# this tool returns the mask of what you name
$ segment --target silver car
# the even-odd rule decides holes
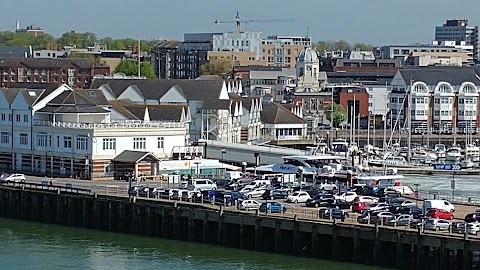
[[[449,230],[452,223],[444,219],[427,219],[425,223],[425,229],[430,230],[440,231],[441,230]]]

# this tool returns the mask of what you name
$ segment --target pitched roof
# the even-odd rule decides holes
[[[261,122],[269,124],[303,124],[306,122],[291,112],[291,111],[280,104],[271,102],[273,103],[265,103],[262,105],[263,109],[261,113]]]
[[[16,47],[11,46],[7,47],[0,47],[0,57],[23,57],[30,56],[30,48],[28,47]]]
[[[39,112],[50,113],[107,113],[108,111],[100,107],[95,106],[75,105],[64,105],[58,106],[52,105],[48,105],[43,108],[39,110]]]
[[[229,102],[228,100],[219,100],[220,95],[223,84],[223,80],[196,80],[174,79],[129,80],[111,79],[95,79],[92,83],[92,88],[98,88],[104,85],[108,85],[115,98],[119,97],[129,86],[136,86],[139,90],[141,94],[145,99],[154,100],[158,100],[174,86],[181,89],[186,99],[190,100],[203,101],[203,107],[206,109],[219,109],[228,108]]]
[[[93,67],[94,63],[92,60],[79,58],[80,59],[70,58],[57,58],[53,59],[43,58],[4,58],[0,60],[0,67],[9,68],[15,65],[22,63],[27,67],[35,69],[35,68],[40,69],[46,68],[53,69],[60,69],[66,65],[71,63],[83,69],[89,69]],[[103,64],[99,65],[95,64],[96,67],[103,66]]]
[[[159,161],[161,160],[150,152],[139,151],[125,150],[114,158],[115,159],[112,159],[113,162],[128,163],[137,163],[144,159],[144,158],[148,156],[154,160]]]
[[[149,112],[150,120],[159,121],[177,121],[175,122],[181,121],[182,115],[183,112],[188,110],[188,106],[180,105],[154,105],[152,106],[148,106]]]
[[[465,82],[471,82],[476,85],[480,85],[480,79],[476,72],[476,68],[464,67],[450,67],[448,68],[431,68],[409,69],[399,70],[400,74],[403,78],[406,83],[410,83],[410,80],[417,81],[421,81],[428,85],[435,85],[442,81],[448,82],[452,85],[460,85]]]

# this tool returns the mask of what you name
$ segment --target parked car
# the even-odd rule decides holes
[[[480,213],[476,212],[475,213],[471,213],[466,215],[464,219],[465,223],[466,221],[467,223],[480,221]]]
[[[253,189],[245,193],[244,193],[247,198],[261,197],[265,192],[265,187],[256,187],[258,188],[253,188]]]
[[[266,189],[262,196],[264,200],[271,199],[271,200],[278,199],[286,199],[288,196],[288,192],[287,190],[277,189]]]
[[[413,207],[402,207],[401,210],[401,214],[408,214],[412,215],[414,219],[417,219],[422,217],[423,216],[422,209],[415,206],[411,206]]]
[[[365,210],[370,211],[376,211],[387,210],[389,207],[390,206],[386,203],[374,203],[365,208]]]
[[[429,209],[426,215],[427,217],[434,218],[445,219],[450,220],[454,218],[454,213],[443,209]]]
[[[355,198],[353,202],[363,202],[367,204],[368,205],[373,204],[378,202],[378,198],[370,196],[359,196]]]
[[[365,202],[354,202],[352,205],[352,211],[356,213],[362,213],[363,210],[368,207],[368,204]]]
[[[263,212],[267,212],[267,210],[272,213],[282,213],[286,212],[287,208],[286,206],[281,204],[277,202],[270,202],[266,203],[262,203],[259,208],[260,211]]]
[[[241,201],[238,205],[238,208],[241,210],[246,210],[246,211],[259,209],[261,205],[260,203],[254,200],[252,200],[248,199],[248,200]]]
[[[307,207],[313,207],[328,206],[332,205],[335,201],[335,199],[333,195],[318,194],[312,198],[308,199],[305,203]]]
[[[448,221],[444,219],[432,218],[430,218],[426,220],[425,225],[425,229],[430,230],[440,231],[441,230],[449,230],[451,225],[452,224]]]
[[[417,202],[410,200],[402,200],[400,201],[401,203],[399,204],[403,207],[415,207],[417,204]]]
[[[430,219],[427,217],[420,217],[422,218],[412,220],[410,223],[410,227],[415,229],[419,228],[425,224],[426,220]]]
[[[3,178],[2,179],[3,181],[8,182],[16,182],[14,183],[25,182],[26,180],[26,178],[24,174],[13,173],[15,174],[10,174]]]
[[[348,191],[339,195],[335,195],[335,198],[338,199],[343,200],[348,202],[352,202],[358,196],[355,192],[349,191]]]
[[[480,235],[480,222],[465,222],[467,223],[462,223],[462,225],[458,226],[458,232],[460,233],[464,233],[476,235]]]
[[[445,200],[425,200],[423,203],[422,209],[425,214],[427,213],[429,209],[433,208],[436,209],[442,209],[450,212],[454,212],[455,211],[455,207],[449,202]]]
[[[346,211],[334,208],[331,208],[330,213],[331,217],[334,219],[341,219],[342,221],[348,218],[349,217],[349,213]]]
[[[329,205],[333,208],[342,209],[350,209],[351,207],[351,203],[343,200],[335,200],[333,204]]]
[[[311,198],[309,194],[307,192],[303,191],[297,191],[287,197],[287,202],[299,203],[300,202],[305,202],[309,199]]]
[[[227,188],[225,187],[231,184],[235,182],[234,181],[230,179],[214,179],[213,181],[217,186],[219,188]]]
[[[314,197],[316,195],[320,192],[318,189],[313,186],[303,186],[305,187],[301,187],[300,190],[301,191],[307,192],[310,196],[310,197]]]
[[[211,190],[216,190],[217,188],[217,186],[212,180],[208,179],[190,179],[188,180],[187,189],[192,190],[200,191]]]
[[[317,189],[321,191],[334,191],[338,189],[336,185],[333,183],[328,183],[324,182],[326,183],[317,183],[313,186]]]
[[[377,196],[381,197],[385,196],[394,197],[400,197],[401,193],[396,190],[390,187],[381,187],[383,188],[379,188]]]
[[[403,214],[387,220],[386,219],[385,225],[396,226],[407,226],[414,220],[412,215],[404,214]]]

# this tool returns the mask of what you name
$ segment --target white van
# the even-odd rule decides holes
[[[225,179],[231,180],[235,180],[240,178],[243,177],[243,173],[238,171],[225,171],[224,176]]]
[[[436,209],[442,209],[450,212],[454,212],[455,210],[455,206],[449,202],[445,200],[425,200],[423,203],[422,211],[424,215],[425,214],[429,211],[427,210],[432,208]]]
[[[244,187],[248,188],[246,187],[251,188],[257,188],[263,186],[267,186],[271,185],[271,181],[269,180],[255,180],[253,181],[249,184]]]
[[[189,190],[202,191],[215,190],[217,189],[217,185],[212,180],[208,179],[190,179],[189,181],[188,179],[187,189]]]

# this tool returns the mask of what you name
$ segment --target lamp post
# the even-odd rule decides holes
[[[198,179],[200,175],[200,173],[199,166],[201,162],[196,161],[196,162],[193,163],[196,165],[197,170],[196,173]]]
[[[418,202],[419,194],[418,187],[421,185],[417,183],[418,184],[414,184],[415,188],[415,192],[416,204],[417,209],[418,207]]]
[[[335,139],[338,139],[338,126],[335,130]]]
[[[331,132],[327,131],[326,134],[326,138],[327,146],[331,145],[330,144],[329,137],[329,133]]]

